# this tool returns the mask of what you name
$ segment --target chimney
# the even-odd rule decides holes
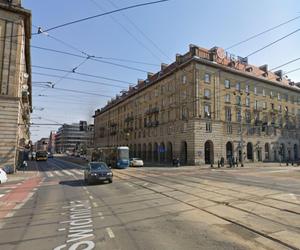
[[[182,55],[178,54],[176,54],[176,61],[177,63],[181,63]]]
[[[154,74],[155,73],[149,72],[147,74],[147,79],[150,80],[150,79]]]
[[[259,69],[265,72],[268,72],[268,66],[266,63],[265,65],[259,66]]]
[[[192,56],[196,55],[196,51],[198,47],[196,45],[192,44],[190,44],[189,47],[189,52],[190,52]]]
[[[161,71],[164,71],[168,66],[168,64],[162,63],[161,64]]]
[[[279,71],[275,71],[274,74],[277,76],[279,76],[277,77],[282,79],[283,77],[283,71],[281,70],[277,70]]]

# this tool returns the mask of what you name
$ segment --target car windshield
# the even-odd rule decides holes
[[[91,169],[92,170],[107,170],[109,169],[105,163],[90,163]]]

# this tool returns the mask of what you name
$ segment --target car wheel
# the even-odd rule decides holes
[[[114,181],[111,179],[109,179],[108,182],[111,183]]]

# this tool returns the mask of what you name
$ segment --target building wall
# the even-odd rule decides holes
[[[103,108],[95,112],[95,146],[106,146],[129,145],[132,156],[138,156],[146,160],[158,162],[169,162],[174,158],[180,158],[183,163],[192,164],[215,163],[222,158],[237,157],[246,162],[259,161],[279,161],[280,144],[284,145],[285,157],[280,160],[295,160],[296,156],[300,156],[299,146],[300,130],[300,90],[285,79],[276,79],[276,75],[270,72],[267,77],[262,77],[263,70],[252,65],[231,67],[215,58],[215,54],[207,50],[191,46],[189,52],[183,56],[177,55],[176,62],[168,66],[162,64],[162,70],[156,74],[148,74],[147,80],[138,82],[136,86],[112,100]],[[270,150],[269,157],[266,157],[265,148],[267,142]],[[295,144],[297,148],[297,153],[293,149]]]
[[[22,159],[23,154],[27,149],[29,141],[29,117],[31,110],[31,78],[29,42],[31,31],[31,12],[19,7],[21,1],[15,1],[11,4],[8,4],[7,1],[0,1],[0,91],[0,104],[1,102],[0,113],[0,166],[8,165],[15,167],[19,164]]]

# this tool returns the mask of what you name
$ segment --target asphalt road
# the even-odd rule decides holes
[[[110,184],[103,184],[86,186],[83,180],[83,172],[81,166],[54,158],[44,162],[30,162],[30,169],[39,173],[32,178],[20,184],[9,193],[2,196],[0,191],[0,249],[10,250],[23,249],[126,249],[130,250],[139,249],[206,249],[300,249],[300,181],[300,168],[295,167],[240,169],[202,169],[198,167],[163,168],[133,168],[122,170],[114,170],[114,182]],[[15,199],[15,206],[8,206]]]

